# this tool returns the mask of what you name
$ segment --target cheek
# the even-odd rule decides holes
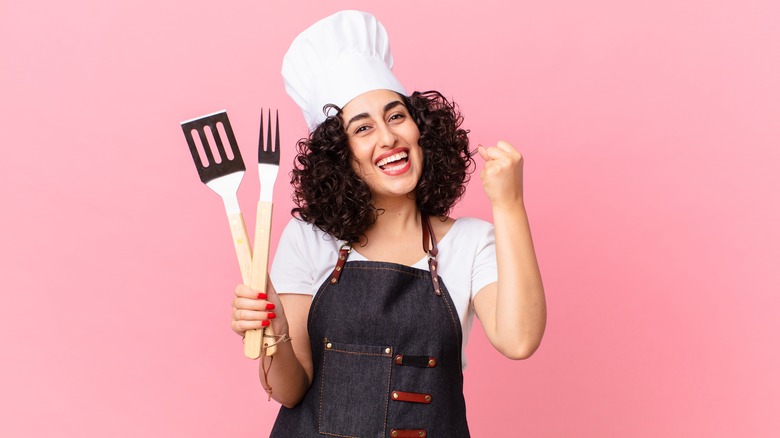
[[[371,156],[359,147],[351,147],[352,156],[349,158],[352,162],[352,168],[356,170],[360,168],[360,166],[364,166],[371,160]]]
[[[367,177],[374,173],[372,165],[369,158],[357,156],[353,154],[351,158],[351,168],[360,179],[365,181]]]
[[[417,145],[414,150],[417,157],[420,163],[423,164],[425,160],[425,154],[422,147],[419,144],[419,136],[416,143],[416,145]]]
[[[363,173],[360,162],[353,157],[351,160],[351,167],[355,174],[362,178]]]

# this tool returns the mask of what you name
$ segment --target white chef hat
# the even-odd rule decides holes
[[[327,118],[322,109],[326,104],[333,104],[341,108],[354,98],[366,92],[381,89],[390,89],[406,96],[406,91],[391,71],[393,61],[385,28],[369,13],[348,10],[338,12],[317,22],[296,37],[284,57],[281,71],[287,92],[301,109],[311,131]]]

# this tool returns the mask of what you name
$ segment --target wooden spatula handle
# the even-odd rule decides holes
[[[241,212],[228,215],[230,229],[241,273],[243,284],[249,285],[251,280],[252,258],[252,252],[244,220]]]
[[[244,220],[241,212],[228,215],[231,233],[242,277],[243,284],[247,285],[256,289],[264,290],[266,287],[258,288],[252,285],[253,254],[249,243],[249,239]],[[244,353],[248,358],[256,359],[260,356],[263,336],[262,330],[250,330],[245,333],[244,342]]]
[[[258,202],[255,231],[254,250],[252,258],[252,274],[250,287],[262,292],[266,292],[268,281],[268,264],[270,245],[270,234],[273,206],[271,202]],[[244,341],[244,355],[253,359],[259,358],[263,345],[273,345],[265,350],[266,356],[272,356],[276,351],[274,333],[270,326],[260,330],[255,330],[254,333],[247,332]]]

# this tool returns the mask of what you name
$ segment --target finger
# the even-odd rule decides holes
[[[486,153],[491,161],[504,161],[508,162],[512,160],[513,156],[511,151],[514,151],[514,149],[511,149],[508,151],[497,146],[493,146],[486,149]],[[515,154],[517,153],[515,150]]]
[[[522,154],[513,145],[508,142],[504,141],[498,141],[496,147],[501,150],[511,159],[522,159]]]
[[[245,298],[236,298],[233,302],[233,307],[236,309],[261,310],[272,310],[276,308],[275,304],[264,300]]]
[[[233,312],[233,319],[236,321],[260,321],[272,319],[276,318],[276,313],[272,311],[258,311],[243,309],[238,309]]]
[[[515,152],[516,150],[513,145],[508,142],[501,140],[499,140],[496,145],[496,147],[506,152]]]
[[[490,160],[490,158],[487,151],[486,150],[482,145],[478,145],[478,146],[477,150],[480,156],[486,161]]]
[[[267,299],[267,294],[260,292],[245,285],[239,285],[234,289],[234,293],[236,297],[240,298],[263,299]]]
[[[500,172],[501,168],[500,166],[494,165],[490,166],[486,165],[483,169],[480,175],[480,176],[483,181],[495,175],[499,172]]]
[[[258,292],[243,284],[239,284],[234,288],[234,293],[236,297],[247,298],[257,298]]]
[[[251,321],[241,320],[239,321],[235,321],[231,324],[232,328],[236,333],[243,334],[243,332],[250,330],[261,330],[264,326],[262,321]]]

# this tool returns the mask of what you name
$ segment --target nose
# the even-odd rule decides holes
[[[378,133],[378,137],[381,147],[386,148],[390,148],[394,147],[397,140],[396,134],[390,126],[386,123],[382,123],[377,127]]]

